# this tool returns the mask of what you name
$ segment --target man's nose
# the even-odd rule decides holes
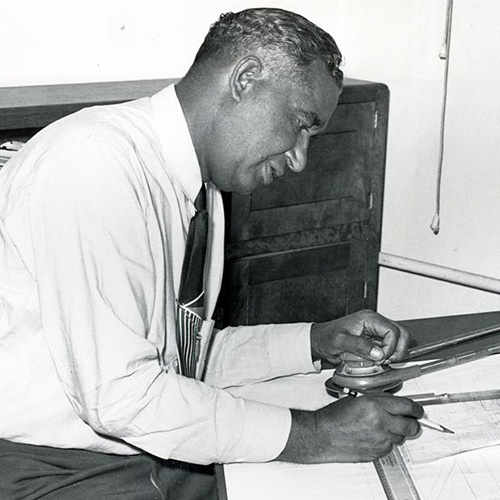
[[[290,169],[294,172],[298,173],[305,169],[307,162],[307,153],[309,142],[309,135],[306,131],[302,131],[294,147],[285,153],[285,155],[287,158],[287,164]]]

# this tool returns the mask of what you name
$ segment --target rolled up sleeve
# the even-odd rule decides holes
[[[238,386],[268,380],[279,377],[303,373],[311,373],[320,371],[320,363],[312,361],[310,342],[311,323],[297,323],[293,324],[275,324],[235,327],[229,327],[214,334],[204,381],[218,387],[227,387]]]

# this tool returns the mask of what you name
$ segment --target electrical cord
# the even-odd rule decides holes
[[[439,233],[440,227],[441,193],[442,173],[443,169],[444,147],[446,107],[448,88],[448,80],[450,55],[452,19],[453,7],[453,0],[448,0],[445,30],[443,43],[439,55],[440,59],[445,60],[445,64],[443,84],[443,94],[441,114],[440,133],[439,154],[437,178],[436,189],[436,210],[430,226],[431,229],[436,236]]]

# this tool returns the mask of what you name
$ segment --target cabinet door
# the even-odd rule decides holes
[[[363,307],[363,293],[366,259],[366,243],[359,240],[310,248],[266,254],[235,260],[230,263],[226,270],[224,288],[226,309],[225,323],[230,325],[297,322],[304,321],[324,321],[345,315]]]

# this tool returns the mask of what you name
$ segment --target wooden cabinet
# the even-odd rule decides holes
[[[326,130],[311,141],[307,168],[298,175],[288,171],[285,176],[247,196],[233,194],[226,196],[227,226],[226,265],[218,312],[219,324],[228,325],[328,320],[364,308],[376,308],[378,269],[377,263],[380,244],[382,201],[389,93],[385,85],[348,79],[333,117]]]
[[[81,109],[92,105],[111,104],[127,101],[150,95],[178,80],[172,79],[153,80],[110,82],[12,87],[0,88],[0,144],[9,140],[27,140],[39,130],[56,120]]]
[[[337,108],[327,129],[311,141],[307,169],[299,174],[289,172],[269,186],[263,187],[250,196],[225,194],[227,224],[226,267],[223,287],[216,315],[217,325],[301,321],[320,321],[340,316],[366,307],[375,308],[377,291],[377,261],[380,243],[382,200],[388,105],[388,89],[382,84],[347,79]],[[143,81],[37,86],[0,89],[0,141],[27,139],[42,127],[65,115],[90,105],[115,103],[150,95],[176,80],[148,80]]]

